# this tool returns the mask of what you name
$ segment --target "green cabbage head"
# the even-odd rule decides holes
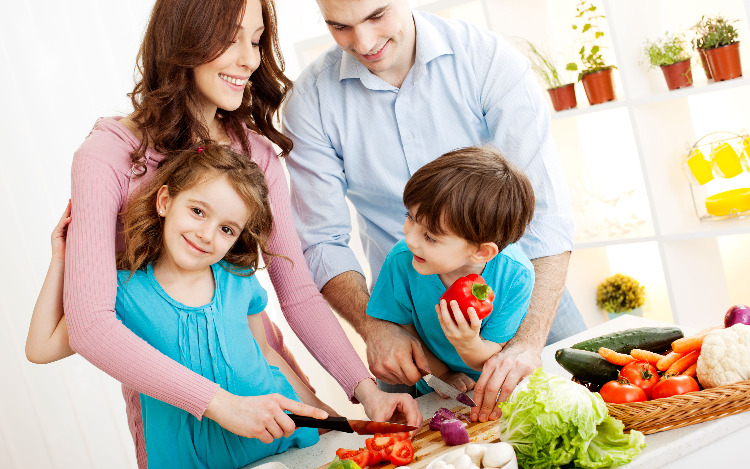
[[[577,467],[595,469],[628,463],[646,447],[643,434],[636,430],[624,435],[622,422],[609,416],[606,405],[598,393],[592,393],[583,386],[558,376],[545,373],[540,368],[522,381],[505,403],[498,405],[502,412],[499,422],[500,439],[512,445],[516,451],[519,466],[525,469],[537,469],[567,467]]]

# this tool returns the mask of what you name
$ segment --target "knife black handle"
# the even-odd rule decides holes
[[[326,419],[316,419],[311,417],[298,415],[289,413],[288,415],[293,421],[297,427],[319,428],[340,431],[350,433],[354,432],[347,419],[343,417],[330,416]]]

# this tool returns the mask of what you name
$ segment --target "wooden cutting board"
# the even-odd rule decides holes
[[[456,446],[447,446],[443,441],[440,432],[429,429],[429,420],[426,420],[416,436],[413,438],[412,443],[415,453],[415,459],[407,465],[412,469],[423,469],[437,457],[442,455],[458,447]],[[486,422],[469,422],[467,428],[471,443],[490,443],[500,441],[497,431],[497,421],[490,421]],[[377,465],[368,467],[374,469],[394,469],[398,466],[391,464],[382,463]],[[451,410],[456,413],[462,413],[468,417],[469,408],[463,406],[459,406]],[[326,464],[317,469],[327,469],[328,464]]]

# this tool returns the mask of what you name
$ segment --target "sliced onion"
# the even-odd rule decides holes
[[[439,431],[441,426],[444,421],[451,419],[462,419],[468,422],[468,419],[464,415],[459,413],[455,413],[446,408],[441,407],[435,412],[434,416],[430,419],[429,426],[430,430]]]
[[[462,444],[469,443],[470,440],[468,432],[464,425],[460,420],[454,419],[448,419],[443,422],[440,428],[440,432],[444,442],[449,446],[461,445]]]

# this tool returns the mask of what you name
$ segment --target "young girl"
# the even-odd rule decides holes
[[[208,140],[227,145],[259,165],[264,174],[275,227],[269,238],[269,250],[292,261],[271,262],[268,273],[286,320],[308,350],[338,382],[351,400],[361,402],[372,420],[390,420],[394,413],[404,413],[409,424],[419,426],[422,420],[416,402],[407,396],[381,393],[312,280],[303,255],[291,215],[288,186],[274,143],[286,156],[292,143],[274,127],[277,112],[292,83],[284,76],[272,0],[156,0],[137,60],[138,81],[130,94],[135,111],[127,117],[101,117],[74,156],[71,174],[72,220],[68,228],[65,267],[64,302],[72,349],[123,384],[129,425],[138,451],[139,466],[145,468],[139,394],[146,394],[191,413],[195,418],[209,417],[231,432],[244,436],[253,434],[252,423],[257,407],[254,401],[230,393],[144,342],[117,319],[114,309],[117,291],[116,252],[122,249],[120,214],[134,191],[152,178],[158,165],[167,163],[173,154]],[[285,352],[272,324],[265,322],[268,340],[278,352]]]
[[[293,446],[309,446],[319,439],[315,429],[297,429],[283,410],[324,419],[327,413],[298,400],[329,410],[302,382],[283,359],[268,345],[260,315],[267,303],[267,296],[254,275],[262,252],[270,257],[267,244],[273,226],[264,177],[257,165],[225,147],[207,144],[171,157],[147,184],[141,187],[128,204],[123,215],[126,249],[118,255],[119,268],[116,313],[123,324],[159,351],[239,396],[255,396],[256,414],[252,439],[236,436],[209,419],[199,420],[184,411],[141,393],[140,401],[149,467],[240,467]],[[34,311],[27,344],[27,354],[32,361],[53,361],[73,353],[67,343],[66,323],[60,306],[65,229],[70,220],[70,205],[53,234],[53,262]]]

